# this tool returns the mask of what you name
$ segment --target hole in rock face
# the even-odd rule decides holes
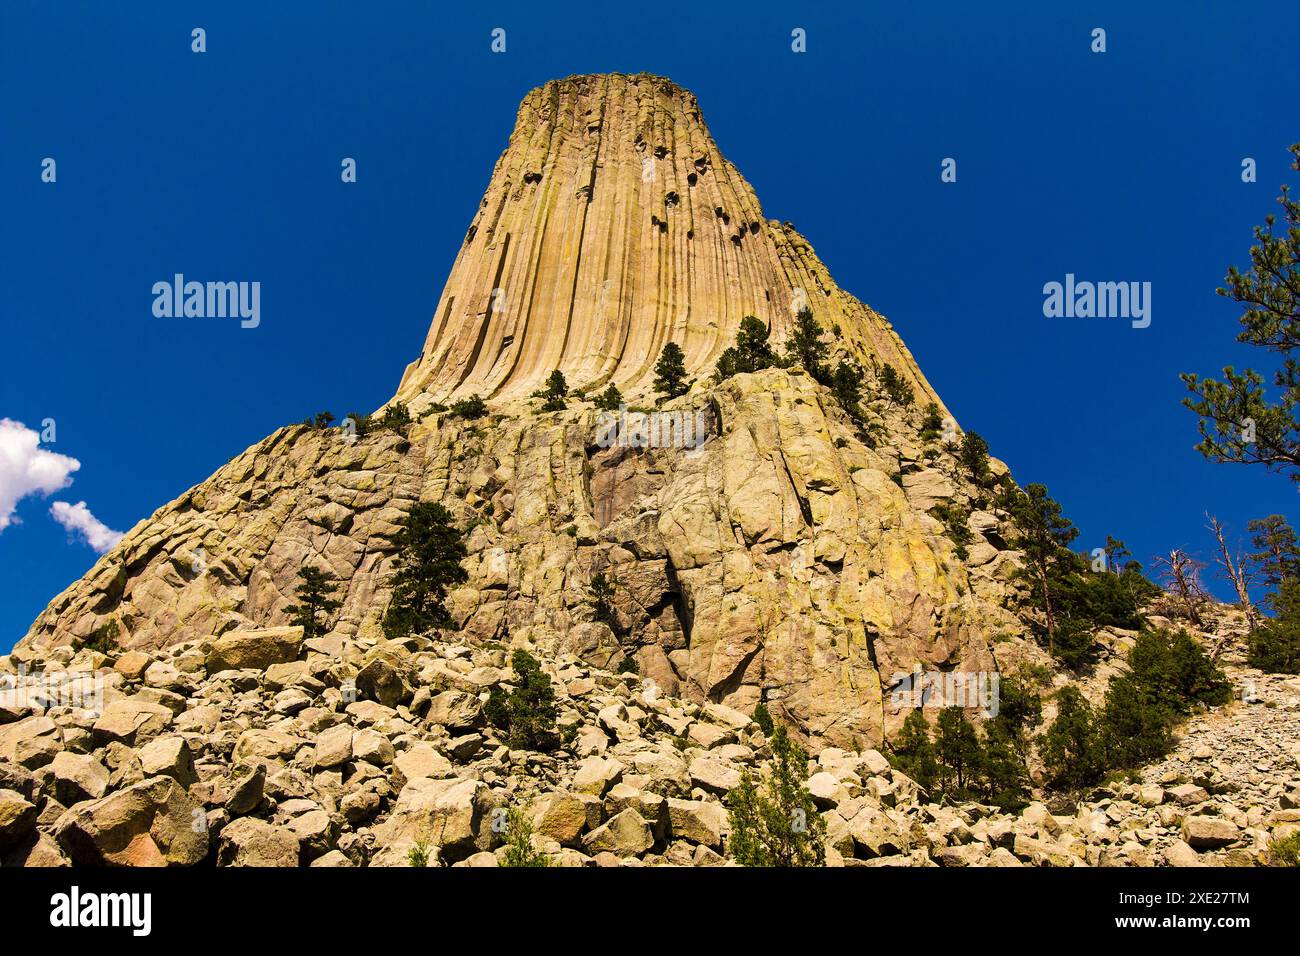
[[[687,179],[689,186],[694,187],[698,181],[698,177],[696,173],[689,173]]]
[[[707,156],[695,158],[694,163],[695,168],[701,173],[703,173],[707,171],[709,167],[709,161]]]
[[[542,176],[540,172],[529,172],[524,175],[523,180],[524,184],[533,184],[540,181]]]
[[[473,241],[477,231],[477,225],[471,225],[467,233],[466,239],[465,241],[467,244]]]
[[[653,228],[656,227],[661,233],[666,232],[668,223],[664,220],[662,220],[656,215],[652,215],[651,219]]]
[[[661,145],[656,147],[653,154],[659,159],[663,159],[669,154],[669,150],[665,147]]]
[[[639,133],[638,134],[634,142],[634,148],[641,152],[645,151],[646,145],[643,135]]]
[[[760,229],[760,223],[757,221],[752,221],[749,226],[749,231],[754,234],[758,233]]]
[[[680,200],[678,193],[674,191],[671,191],[666,194],[664,201],[666,206],[671,207],[677,205]]]
[[[593,191],[593,186],[589,184],[581,187],[576,191],[575,196],[577,199],[584,200],[587,202],[591,202]]]
[[[694,236],[694,230],[688,230],[687,235],[687,240],[693,240]]]
[[[731,242],[738,247],[742,245],[742,238],[739,234],[735,234],[730,237]]]

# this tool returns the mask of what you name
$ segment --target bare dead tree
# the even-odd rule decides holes
[[[1200,581],[1200,572],[1206,565],[1193,558],[1182,549],[1174,548],[1167,556],[1159,555],[1154,557],[1153,562],[1160,575],[1163,587],[1181,603],[1191,623],[1201,630],[1205,626],[1199,610],[1209,596]]]
[[[1234,554],[1227,545],[1225,528],[1217,518],[1207,512],[1208,526],[1215,536],[1218,544],[1219,553],[1215,560],[1220,576],[1232,584],[1239,602],[1249,615],[1253,612],[1254,608],[1249,591],[1255,580],[1255,573],[1252,566],[1239,544]]]

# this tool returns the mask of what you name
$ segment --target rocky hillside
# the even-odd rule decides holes
[[[533,846],[558,866],[723,865],[729,822],[723,801],[745,769],[760,770],[770,754],[766,737],[747,715],[724,705],[681,701],[647,678],[608,673],[565,655],[544,664],[558,691],[559,719],[566,743],[552,754],[511,748],[484,716],[488,689],[513,680],[505,647],[414,639],[389,643],[332,635],[304,641],[298,628],[278,628],[113,655],[59,647],[20,678],[16,661],[6,661],[0,714],[0,860],[5,865],[409,866],[413,849],[428,851],[428,865],[496,866],[501,858],[506,810],[521,809],[534,824]],[[826,823],[829,866],[1250,865],[1260,860],[1269,839],[1299,831],[1300,681],[1232,670],[1254,686],[1252,699],[1192,720],[1175,752],[1136,782],[1097,789],[1082,803],[1034,803],[1015,816],[978,804],[936,805],[875,749],[820,748],[809,761],[809,788]],[[65,705],[94,690],[104,694],[98,711]]]

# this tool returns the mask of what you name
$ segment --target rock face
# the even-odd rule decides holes
[[[553,81],[525,96],[508,146],[498,163],[438,303],[424,350],[407,369],[397,396],[417,408],[424,401],[476,394],[497,399],[527,396],[557,367],[573,385],[592,390],[613,382],[627,395],[648,393],[661,347],[670,340],[681,345],[691,374],[709,373],[746,315],[758,316],[782,339],[799,304],[810,304],[825,328],[839,324],[852,352],[894,364],[918,389],[923,400],[937,400],[889,323],[836,286],[806,240],[789,225],[765,219],[753,189],[719,151],[693,95],[661,76],[595,75]]]
[[[190,642],[188,653],[162,666],[124,655],[119,672],[174,695],[198,676],[246,667],[284,670],[301,649],[287,613],[301,567],[314,564],[340,577],[342,606],[316,651],[349,637],[368,641],[356,683],[386,707],[407,702],[415,691],[414,676],[395,667],[377,626],[389,597],[394,535],[416,501],[440,501],[468,528],[467,583],[450,596],[456,622],[471,641],[502,640],[613,667],[628,657],[665,692],[749,713],[762,700],[807,740],[853,748],[874,747],[901,724],[904,713],[889,700],[898,675],[923,670],[991,671],[1047,657],[1023,640],[1013,573],[1018,565],[988,491],[972,485],[943,440],[921,434],[922,405],[936,397],[887,322],[839,289],[792,227],[764,220],[752,190],[718,152],[692,96],[661,77],[610,75],[559,80],[531,93],[448,280],[423,354],[407,371],[396,396],[419,416],[411,426],[357,437],[342,429],[282,428],[139,525],[36,619],[14,659],[58,649],[115,620],[122,648],[143,652]],[[591,400],[572,396],[563,411],[543,412],[527,397],[555,367],[588,394],[610,382],[646,402],[658,350],[669,339],[682,344],[695,386],[662,408],[701,414],[707,440],[699,447],[605,447]],[[851,358],[866,370],[861,425],[801,368],[774,368],[714,383],[707,374],[747,312],[771,323],[773,344],[784,341],[793,308],[806,302],[827,333],[836,358]],[[153,698],[107,714],[95,734],[135,746],[165,731],[172,714]],[[439,410],[438,401],[478,392],[492,401],[489,419],[470,422]],[[0,743],[31,768],[49,761],[58,745],[32,729],[32,739]],[[885,362],[914,387],[916,403],[904,407],[884,398],[878,377]],[[612,621],[598,620],[590,581],[599,573],[614,584]],[[302,691],[286,686],[275,707],[302,707]]]

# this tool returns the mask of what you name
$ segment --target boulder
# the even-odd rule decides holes
[[[222,866],[267,867],[298,867],[300,860],[300,840],[289,828],[274,825],[252,817],[242,817],[226,825],[221,831],[218,850],[218,864]]]
[[[191,801],[183,787],[170,777],[154,777],[95,801],[80,804],[64,813],[55,824],[55,837],[75,863],[85,865],[137,866],[185,866],[197,864],[208,853],[208,834],[202,810]]]
[[[727,812],[720,803],[709,801],[684,800],[669,798],[667,804],[672,837],[715,848],[721,847],[723,834],[727,831],[728,819]]]
[[[186,788],[197,781],[198,777],[195,768],[192,753],[186,740],[180,736],[171,736],[154,739],[139,750],[138,754],[142,772],[146,776],[169,776]]]
[[[92,756],[62,751],[54,756],[49,768],[53,782],[55,798],[66,807],[83,801],[101,799],[109,789],[110,774],[103,764]]]
[[[1222,848],[1236,842],[1241,837],[1238,828],[1231,822],[1225,819],[1198,815],[1185,817],[1182,824],[1181,831],[1183,841],[1195,850],[1202,851]]]
[[[6,850],[20,843],[32,831],[37,819],[37,810],[34,804],[15,791],[0,789],[0,851]]]
[[[654,835],[648,822],[634,809],[629,807],[586,836],[585,842],[589,852],[595,853],[605,851],[614,853],[621,856],[638,855],[650,849],[654,843]]]
[[[233,631],[223,635],[214,641],[205,658],[205,666],[209,675],[229,670],[249,669],[264,670],[274,664],[286,663],[297,659],[303,640],[303,628],[299,626],[285,626],[254,630]]]

